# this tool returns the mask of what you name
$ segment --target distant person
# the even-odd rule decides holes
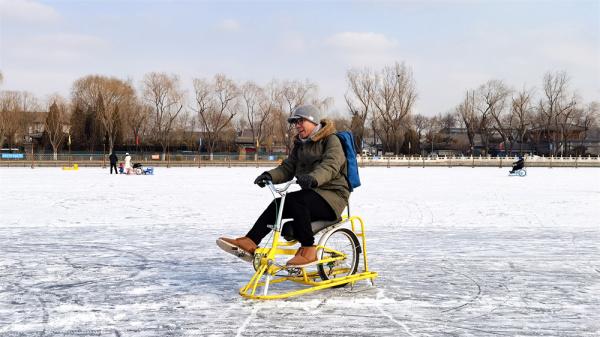
[[[514,173],[519,170],[524,168],[524,157],[523,159],[522,155],[518,155],[518,160],[512,164],[512,169],[510,172],[511,174]]]
[[[123,174],[125,173],[124,168],[124,163],[122,162],[120,163],[119,164],[119,174]]]
[[[132,170],[131,157],[129,154],[130,153],[126,153],[124,158],[125,164],[124,163],[125,173],[127,174],[131,174]]]
[[[116,154],[113,152],[112,152],[109,157],[110,165],[110,173],[112,176],[113,172],[113,167],[116,175],[117,173],[118,175],[117,166],[118,158]]]

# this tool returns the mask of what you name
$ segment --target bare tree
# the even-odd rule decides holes
[[[288,151],[292,149],[294,132],[296,132],[287,121],[287,119],[296,107],[306,104],[314,104],[322,111],[326,111],[333,103],[333,98],[329,97],[321,98],[318,93],[318,85],[308,81],[285,81],[281,82],[273,80],[266,86],[265,90],[266,94],[273,106],[270,121],[273,125],[272,134],[274,138],[280,138],[285,145]]]
[[[203,79],[194,79],[196,106],[194,109],[198,114],[206,146],[210,154],[212,160],[215,147],[221,135],[222,131],[229,127],[231,122],[237,113],[235,106],[235,100],[239,94],[237,86],[233,81],[222,74],[215,75],[213,84]]]
[[[20,113],[20,93],[15,91],[4,91],[0,93],[0,147],[3,147],[5,142],[7,142],[10,149],[15,141],[15,135],[19,127],[21,114]]]
[[[345,95],[345,100],[348,108],[351,114],[351,124],[350,128],[355,136],[356,146],[358,153],[362,153],[362,148],[363,140],[366,135],[366,124],[373,108],[373,103],[375,84],[376,79],[373,73],[368,69],[359,70],[354,69],[347,72],[348,91]]]
[[[490,80],[480,88],[482,97],[483,109],[481,109],[483,121],[488,113],[491,118],[490,124],[495,131],[499,134],[502,139],[503,146],[510,146],[510,119],[511,117],[510,110],[505,109],[506,105],[506,101],[510,93],[510,88],[509,90],[501,80]]]
[[[108,148],[109,152],[112,152],[117,139],[122,139],[123,127],[123,117],[133,112],[129,109],[135,100],[135,92],[131,83],[126,82],[116,79],[110,79],[105,89],[104,100],[104,109],[98,112],[102,112],[99,116],[106,132],[109,147]]]
[[[282,96],[287,106],[288,115],[291,115],[291,113],[295,108],[304,104],[310,99],[311,93],[317,90],[317,85],[308,81],[303,82],[297,80],[293,81],[285,81],[282,86]]]
[[[194,136],[194,132],[197,130],[199,122],[196,114],[188,110],[184,110],[174,122],[174,132],[176,135],[175,139],[179,144],[183,144],[189,150],[194,150],[198,147],[198,143]]]
[[[378,119],[375,123],[379,136],[382,140],[384,151],[390,151],[396,154],[399,153],[404,140],[404,134],[408,128],[410,115],[417,97],[416,91],[416,87],[411,70],[403,63],[401,64],[397,63],[392,67],[385,67],[377,78],[376,85],[374,89],[374,97],[373,102]]]
[[[456,127],[457,123],[457,116],[455,113],[449,112],[445,112],[447,113],[440,113],[438,117],[439,121],[440,127],[448,129]]]
[[[245,110],[245,116],[252,133],[253,141],[256,147],[255,161],[257,158],[260,145],[264,139],[266,126],[269,120],[271,115],[275,109],[275,102],[266,95],[265,91],[253,82],[247,82],[241,86],[241,95]]]
[[[272,80],[263,87],[264,98],[265,100],[261,103],[264,105],[263,110],[269,110],[268,118],[265,123],[269,126],[263,129],[263,136],[261,142],[263,142],[270,151],[275,143],[283,144],[287,144],[287,137],[289,137],[287,121],[287,111],[285,111],[284,106],[283,90],[280,81]]]
[[[285,144],[288,151],[291,150],[293,143],[293,137],[295,131],[287,121],[287,119],[297,107],[307,104],[312,101],[318,101],[318,99],[310,99],[318,97],[318,85],[307,80],[303,82],[299,80],[295,80],[293,81],[285,81],[279,85],[278,93],[280,101],[279,108],[280,115],[275,119],[276,123],[276,127],[280,129],[278,133],[281,133],[286,141]]]
[[[143,139],[149,127],[149,120],[151,115],[153,111],[153,107],[143,101],[138,99],[133,99],[128,107],[128,111],[125,115],[125,120],[131,134],[132,139],[135,144],[138,151],[139,151]]]
[[[184,94],[180,87],[179,78],[175,75],[169,75],[165,73],[159,73],[153,72],[145,75],[143,82],[143,97],[145,101],[153,107],[151,118],[151,125],[154,136],[163,149],[162,158],[165,161],[172,134],[171,133],[174,121],[182,110],[184,102]]]
[[[52,103],[49,108],[47,117],[44,124],[45,134],[53,150],[53,159],[58,160],[58,151],[66,137],[66,127],[70,108],[68,103],[65,99],[58,95],[51,98]]]
[[[456,109],[456,114],[459,116],[462,123],[466,130],[470,148],[469,152],[472,156],[475,148],[475,135],[477,131],[479,123],[479,119],[476,113],[475,108],[475,91],[470,91],[472,92],[467,91],[464,99],[462,103],[460,103]]]
[[[568,139],[571,129],[576,125],[578,118],[578,112],[583,110],[578,108],[577,99],[575,95],[573,95],[567,104],[560,111],[558,115],[556,120],[559,133],[559,147],[561,156],[565,155],[565,151],[569,152],[568,143]]]
[[[584,147],[583,143],[586,138],[589,131],[594,128],[597,128],[600,117],[600,102],[595,101],[590,103],[583,109],[581,114],[579,117],[578,125],[582,126],[584,129],[584,133],[581,139],[581,151],[580,155],[583,154]]]
[[[38,101],[35,96],[28,92],[22,91],[4,91],[0,93],[0,148],[6,143],[11,148],[22,140],[27,133],[26,126],[33,122],[33,112],[39,111],[40,107]]]
[[[90,75],[79,79],[74,83],[72,93],[75,104],[82,107],[86,110],[91,111],[103,126],[104,136],[105,140],[108,141],[108,147],[109,153],[113,151],[116,138],[122,132],[121,113],[122,109],[126,111],[135,97],[135,93],[130,83],[118,79],[95,75]]]
[[[568,96],[568,85],[569,79],[567,73],[563,71],[559,71],[554,73],[546,73],[543,80],[543,93],[544,97],[539,101],[539,116],[541,120],[541,127],[545,130],[542,134],[543,139],[552,145],[551,152],[554,156],[560,151],[564,151],[563,145],[564,143],[566,123],[571,122],[570,118],[577,102],[574,94],[570,99]],[[563,129],[558,125],[564,125]]]
[[[443,129],[442,124],[440,119],[440,115],[434,116],[428,118],[426,117],[425,127],[424,131],[426,136],[426,139],[429,144],[430,148],[429,150],[432,155],[433,153],[435,144],[440,142],[440,138],[439,133]]]
[[[412,119],[413,124],[419,143],[419,148],[414,150],[416,150],[421,151],[423,142],[424,142],[424,138],[425,134],[424,134],[428,127],[429,120],[427,117],[420,114],[416,114]]]
[[[523,88],[522,90],[514,94],[511,99],[511,114],[513,117],[511,120],[511,126],[516,130],[516,137],[519,144],[519,152],[522,152],[522,146],[524,142],[524,138],[527,132],[531,127],[534,110],[532,102],[533,89],[529,89]],[[511,151],[513,147],[511,143]]]
[[[97,103],[93,107],[89,106],[85,106],[73,98],[72,101],[72,106],[69,131],[69,136],[72,140],[73,146],[86,149],[89,151],[95,151],[95,147],[106,140],[106,133],[99,118],[97,118],[97,110],[95,107]]]
[[[388,152],[399,153],[400,148],[402,141],[400,132],[401,122],[396,114],[397,110],[394,109],[394,99],[396,91],[397,76],[393,69],[386,67],[380,74],[376,74],[376,79],[374,91],[373,103],[375,108],[376,114],[373,119],[374,130],[382,141],[383,151]]]
[[[333,97],[321,97],[315,96],[308,102],[311,104],[315,106],[321,111],[326,112],[333,106],[335,101]],[[319,91],[314,91],[317,92]]]
[[[507,96],[504,85],[499,81],[491,80],[479,87],[475,93],[474,105],[478,120],[477,130],[481,137],[485,153],[489,155],[490,143],[494,131],[497,131],[495,126],[496,122],[493,115],[495,113],[499,115],[501,110],[503,109],[504,103]]]
[[[262,125],[260,133],[257,136],[259,143],[268,143],[272,146],[278,128],[273,128],[274,122],[278,116],[281,116],[281,110],[279,102],[281,98],[281,93],[277,87],[271,82],[264,87],[262,92],[263,92],[259,106],[260,112],[259,114],[262,118],[262,122],[258,123]],[[281,140],[285,140],[285,135],[280,133],[277,138]],[[266,139],[270,137],[270,142]],[[278,131],[280,132],[284,131],[283,129]]]

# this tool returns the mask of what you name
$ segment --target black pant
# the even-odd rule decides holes
[[[110,174],[112,174],[113,170],[114,167],[115,174],[118,174],[118,172],[117,168],[116,163],[110,163]]]
[[[513,163],[512,168],[512,169],[511,173],[518,170],[522,169],[524,166],[524,164],[522,163]]]
[[[318,193],[311,189],[295,191],[287,194],[282,215],[282,218],[293,218],[294,220],[287,223],[287,225],[292,225],[295,238],[300,242],[302,246],[310,246],[314,245],[314,236],[310,225],[312,221],[323,220],[328,220],[332,221],[338,218],[334,211],[325,200]],[[272,230],[266,226],[275,223],[277,212],[277,207],[280,203],[280,198],[278,198],[269,205],[258,219],[246,236],[253,240],[257,245]]]

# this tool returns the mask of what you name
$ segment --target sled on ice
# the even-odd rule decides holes
[[[378,273],[369,270],[367,255],[365,225],[362,219],[357,216],[346,216],[337,221],[315,221],[311,225],[315,238],[319,237],[317,245],[317,261],[303,267],[289,267],[285,265],[285,261],[296,254],[297,248],[293,247],[298,243],[294,238],[291,225],[286,225],[286,219],[282,219],[283,208],[288,188],[296,181],[290,181],[280,188],[275,187],[270,181],[266,183],[275,199],[278,194],[281,198],[278,213],[271,236],[264,247],[258,247],[252,255],[222,240],[217,240],[217,245],[222,249],[252,264],[255,272],[248,283],[238,291],[242,297],[253,299],[281,299],[329,288],[335,288],[354,285],[357,281],[369,279],[373,285]],[[288,286],[284,291],[277,289],[277,284],[292,282],[304,286],[290,291]]]

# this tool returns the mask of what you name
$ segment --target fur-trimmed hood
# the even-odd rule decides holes
[[[322,119],[319,124],[320,124],[320,128],[315,134],[310,137],[311,142],[316,142],[325,138],[337,132],[334,121],[330,119]],[[295,141],[296,142],[302,142],[297,134]]]

